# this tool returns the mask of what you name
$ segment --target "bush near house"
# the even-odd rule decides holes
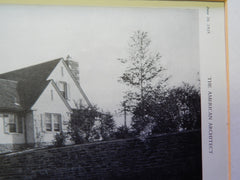
[[[151,90],[148,94],[144,96],[144,110],[141,102],[135,105],[137,106],[132,109],[132,120],[131,127],[127,127],[123,126],[116,128],[112,115],[108,113],[99,112],[96,107],[90,108],[82,108],[73,111],[69,125],[69,133],[71,140],[77,144],[112,139],[121,139],[133,137],[139,137],[143,139],[154,134],[162,134],[174,132],[193,130],[201,128],[200,90],[194,86],[184,82],[182,85],[175,87],[160,89],[158,87]],[[61,137],[59,134],[57,142],[61,143]]]
[[[55,139],[53,143],[55,145],[53,146],[60,147],[61,147],[65,145],[67,134],[62,131],[61,132],[56,134],[54,139]]]
[[[109,139],[112,137],[115,130],[115,123],[111,114],[109,113],[100,112],[97,107],[93,107],[89,108],[82,108],[73,110],[73,114],[71,115],[71,119],[68,127],[69,131],[70,139],[77,144],[81,144],[83,143]]]

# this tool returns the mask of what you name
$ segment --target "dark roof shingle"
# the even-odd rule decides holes
[[[46,80],[50,74],[56,66],[62,59],[61,57],[60,59],[58,59],[39,64],[20,69],[2,74],[0,74],[0,78],[3,79],[10,80],[18,82],[17,89],[20,99],[20,103],[25,110],[29,109],[36,101],[48,84],[50,82]],[[0,104],[1,102],[3,100],[0,100]],[[1,108],[1,103],[0,106]]]
[[[18,83],[16,81],[12,81],[3,79],[0,79],[0,110],[4,110],[19,111],[23,110],[22,106],[20,104],[20,100],[19,95],[17,89]]]

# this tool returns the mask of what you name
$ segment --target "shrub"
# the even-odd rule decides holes
[[[116,139],[123,139],[133,137],[133,133],[131,132],[129,128],[123,125],[123,126],[118,127],[116,133],[115,131],[115,135]]]
[[[56,134],[55,137],[54,143],[53,141],[54,146],[59,147],[61,147],[65,145],[66,137],[66,133],[65,133],[61,131],[61,132]]]
[[[74,109],[68,126],[68,129],[71,141],[72,141],[76,144],[80,144],[90,142],[105,140],[107,140],[111,138],[113,133],[115,129],[115,124],[112,115],[109,113],[99,112],[98,108],[96,107],[86,108],[82,107],[81,109]]]

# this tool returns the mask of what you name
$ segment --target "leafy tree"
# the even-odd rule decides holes
[[[177,129],[177,122],[173,113],[178,111],[174,105],[169,101],[168,97],[169,93],[166,89],[164,90],[156,88],[152,91],[152,93],[147,95],[145,98],[146,99],[145,106],[145,117],[142,121],[141,119],[141,115],[138,115],[141,113],[142,109],[141,110],[141,105],[139,105],[133,110],[132,124],[131,124],[136,134],[142,134],[145,129],[147,128],[149,133],[151,131],[150,127],[151,127],[153,132],[156,133],[160,133],[175,132]]]
[[[160,63],[161,56],[157,53],[150,52],[150,46],[151,42],[147,32],[137,31],[131,36],[131,40],[129,44],[129,54],[127,58],[119,60],[126,66],[125,72],[120,78],[120,82],[126,84],[129,88],[124,97],[124,108],[128,110],[133,114],[132,119],[132,127],[135,133],[143,137],[153,133],[163,133],[174,132],[182,130],[187,130],[200,128],[201,121],[200,104],[200,91],[193,86],[186,83],[179,87],[167,88],[165,83],[168,81],[169,77],[164,76],[163,72],[166,71]]]
[[[179,87],[177,87],[171,90],[169,95],[169,99],[174,99],[174,102],[178,108],[179,123],[178,125],[180,130],[188,130],[197,129],[201,128],[201,113],[200,94],[200,90],[193,86],[186,83],[183,83],[183,85]]]
[[[124,83],[129,87],[129,91],[125,92],[124,101],[126,106],[129,111],[133,112],[138,112],[138,121],[145,121],[146,107],[146,97],[151,94],[156,84],[159,86],[164,86],[165,82],[167,81],[169,77],[164,77],[162,73],[165,69],[161,66],[160,61],[161,57],[159,53],[154,53],[150,52],[150,47],[151,41],[149,37],[147,32],[137,31],[131,36],[131,40],[129,46],[129,56],[123,59],[119,59],[122,63],[126,65],[125,71],[120,78],[120,82]],[[136,111],[136,107],[138,110]]]
[[[110,113],[107,113],[99,112],[97,108],[96,107],[93,107],[89,108],[85,108],[77,109],[73,110],[73,114],[71,115],[71,119],[68,127],[72,142],[73,141],[77,144],[99,140],[105,140],[111,137],[114,131],[115,125],[115,123]]]
[[[108,112],[106,113],[101,113],[99,120],[100,123],[99,128],[100,134],[103,140],[107,140],[113,136],[114,132],[116,127],[115,122],[112,115]]]
[[[163,133],[176,132],[182,130],[186,130],[199,129],[201,125],[200,97],[200,93],[198,89],[191,85],[184,83],[182,86],[165,89],[165,91],[161,91],[156,88],[151,95],[149,95],[145,98],[147,99],[146,104],[146,112],[144,121],[140,123],[138,119],[139,119],[139,112],[141,109],[140,105],[136,108],[134,112],[132,124],[133,128],[136,132],[141,134],[142,131],[145,131],[145,127],[152,127],[152,133]]]
[[[73,113],[72,113],[70,122],[68,127],[70,136],[71,136],[71,140],[75,142],[77,144],[79,144],[87,142],[91,139],[93,127],[95,123],[95,119],[98,115],[98,113],[96,107],[91,107],[93,108],[85,108],[77,109],[73,109]]]
[[[169,78],[159,78],[160,73],[165,70],[160,63],[160,59],[161,57],[159,53],[154,54],[150,52],[150,45],[151,41],[149,37],[147,32],[137,31],[131,36],[131,40],[129,46],[129,57],[124,59],[119,59],[122,63],[127,65],[126,70],[120,78],[120,82],[125,84],[132,89],[126,93],[127,100],[131,101],[140,102],[143,106],[144,102],[144,96],[149,92],[151,92],[153,86],[154,80],[158,78],[158,82],[164,82]]]

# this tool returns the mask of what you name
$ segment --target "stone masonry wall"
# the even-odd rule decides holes
[[[17,151],[25,150],[25,149],[34,147],[34,144],[0,144],[0,153],[7,153]]]
[[[201,179],[201,135],[200,131],[193,131],[189,132],[179,133],[165,135],[161,135],[148,138],[144,141],[136,138],[93,143],[78,145],[68,146],[60,148],[50,148],[27,151],[2,155],[0,155],[0,179],[57,179],[61,180],[70,179],[120,179],[171,179],[195,179],[193,180]]]

